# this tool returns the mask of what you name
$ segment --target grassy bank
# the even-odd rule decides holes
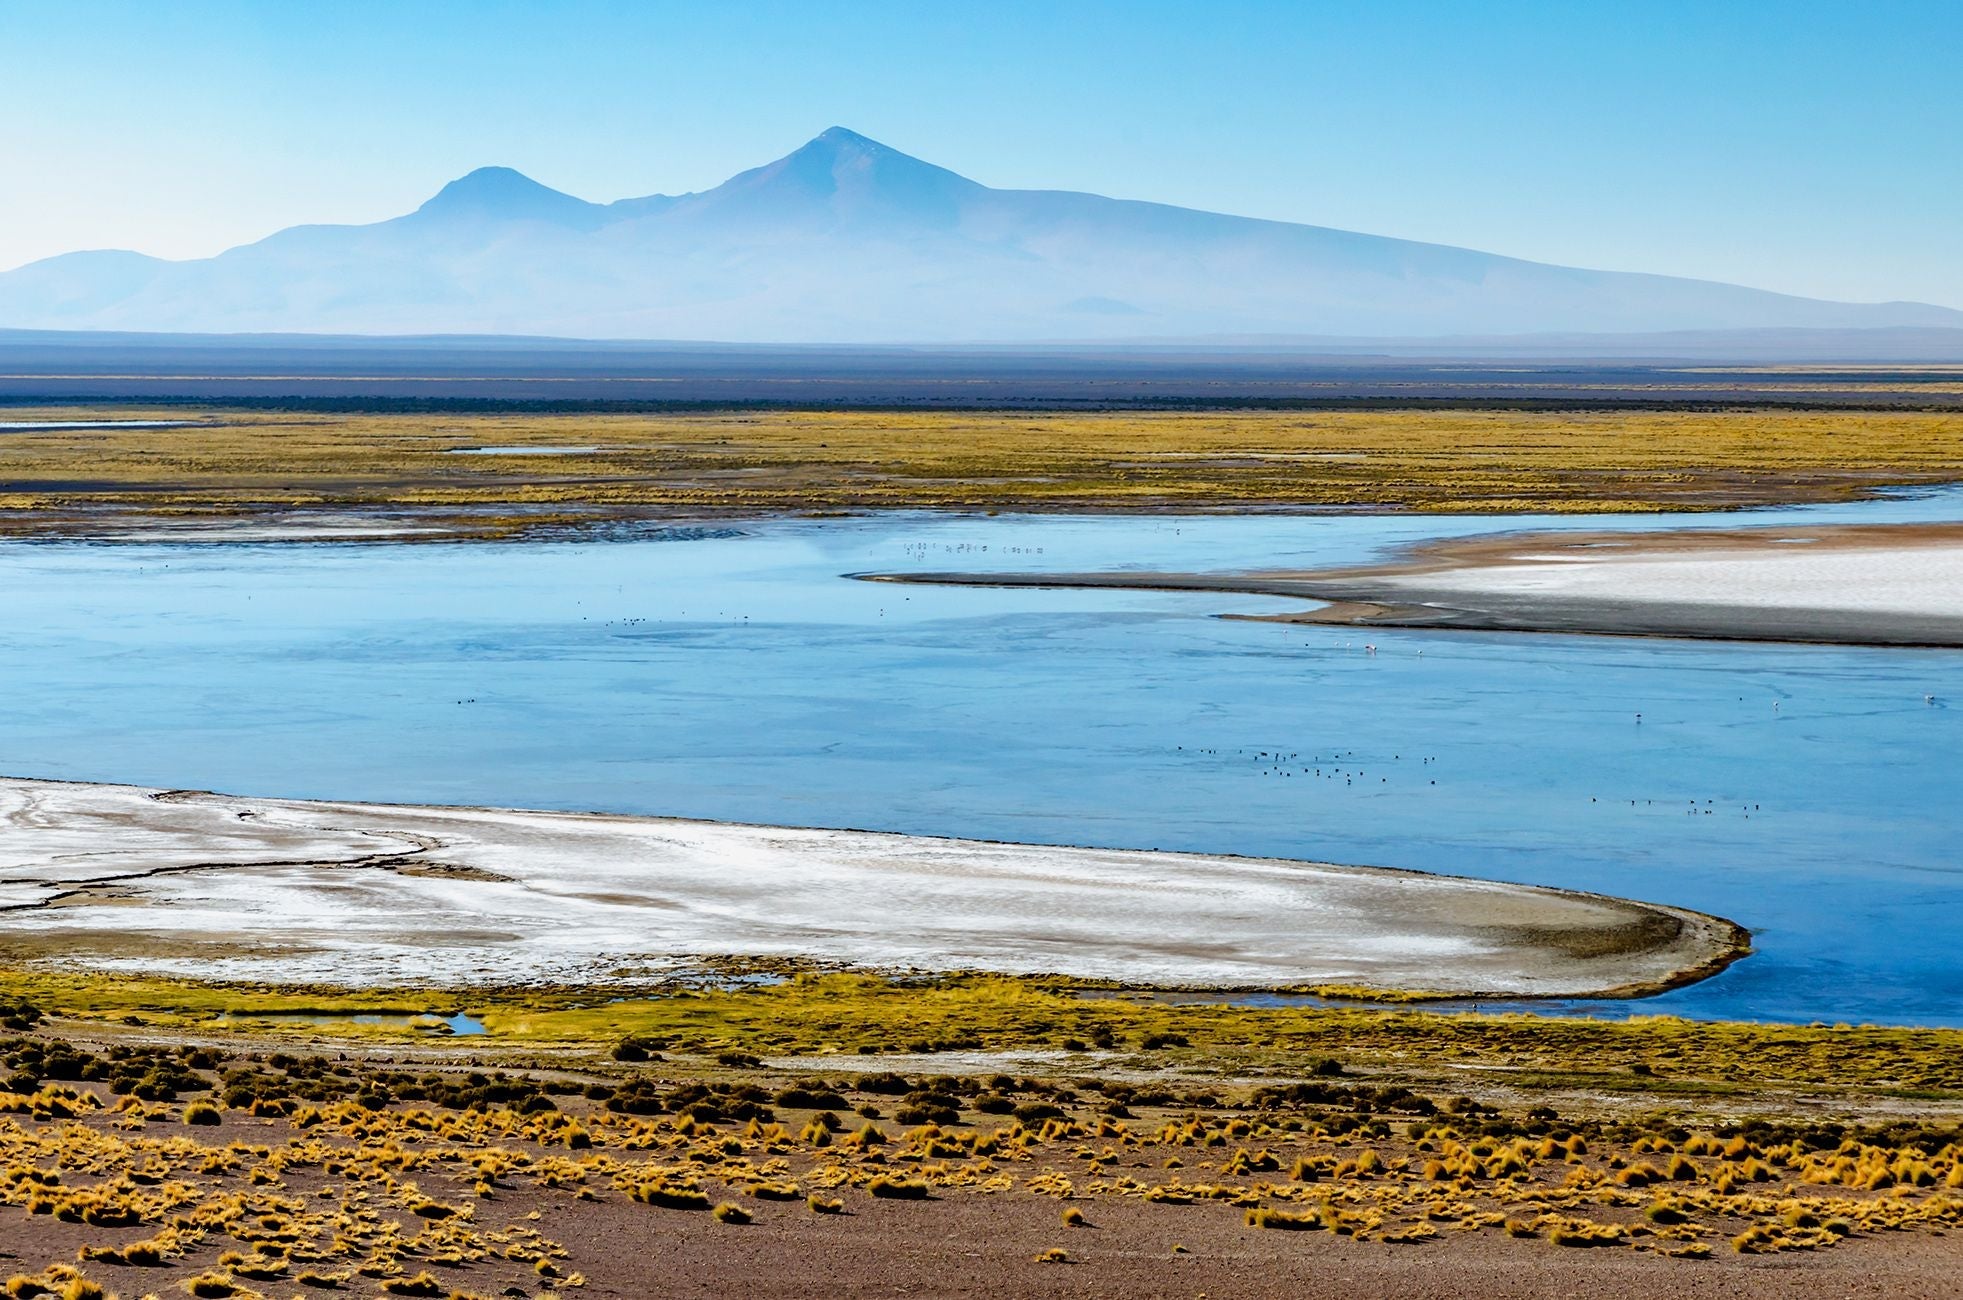
[[[823,975],[742,990],[683,990],[606,1003],[572,990],[470,996],[488,1034],[441,1041],[407,1025],[357,1027],[336,1016],[448,1006],[450,1000],[13,973],[0,988],[0,1237],[11,1250],[7,1294],[87,1300],[157,1288],[234,1299],[307,1288],[385,1295],[648,1294],[684,1275],[720,1294],[753,1291],[758,1261],[725,1233],[755,1232],[794,1259],[818,1250],[851,1286],[883,1284],[891,1270],[988,1269],[996,1294],[1034,1294],[1024,1262],[1087,1264],[1096,1278],[1142,1257],[1219,1260],[1218,1287],[1325,1247],[1335,1268],[1359,1250],[1416,1247],[1409,1283],[1444,1261],[1503,1258],[1540,1269],[1577,1248],[1615,1248],[1674,1267],[1746,1268],[1766,1254],[1815,1270],[1844,1247],[1934,1284],[1954,1264],[1942,1241],[1963,1225],[1963,1143],[1955,1122],[1963,1034],[1941,1031],[1557,1020],[1352,1009],[1239,1009],[1130,1003],[1002,979],[908,983]],[[653,1258],[607,1243],[655,1241],[685,1251]],[[1515,1095],[1495,1100],[1476,1080],[1498,1073]],[[1648,1276],[1644,1294],[1678,1294],[1672,1275]],[[868,1235],[838,1254],[839,1219]],[[1033,1062],[988,1054],[1040,1048],[1056,1053]],[[758,1059],[790,1049],[821,1053],[810,1060]]]
[[[1809,1090],[1828,1096],[1963,1100],[1963,1031],[1703,1022],[1658,1016],[1623,1021],[1358,1007],[1179,1005],[1038,981],[982,976],[903,981],[861,975],[804,974],[766,985],[672,989],[625,997],[579,989],[446,992],[297,990],[140,978],[15,972],[0,981],[0,992],[81,1029],[221,1038],[348,1041],[376,1045],[431,1040],[432,1024],[417,1014],[467,1011],[487,1032],[450,1041],[475,1053],[567,1061],[603,1061],[625,1039],[659,1044],[668,1053],[701,1058],[824,1058],[853,1064],[887,1055],[1049,1053],[1061,1069],[1300,1071],[1323,1059],[1409,1082],[1515,1089],[1586,1088],[1641,1095],[1733,1097],[1771,1090]],[[353,1017],[387,1012],[378,1023],[359,1024]]]
[[[78,512],[111,510],[218,516],[276,509],[405,509],[482,535],[646,514],[699,515],[902,508],[1019,510],[1377,508],[1443,512],[1691,510],[1849,498],[1881,486],[1963,479],[1963,412],[1752,409],[1554,411],[1463,410],[1100,412],[713,411],[647,414],[313,413],[226,409],[53,407],[9,410],[9,419],[156,418],[200,421],[194,428],[62,430],[6,434],[0,503],[14,529],[73,524]]]

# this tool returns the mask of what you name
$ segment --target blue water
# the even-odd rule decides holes
[[[226,1018],[246,1021],[265,1020],[276,1022],[298,1022],[314,1025],[330,1026],[338,1024],[409,1027],[424,1018],[420,1015],[403,1013],[357,1013],[344,1015],[307,1012],[291,1013],[261,1011],[253,1013],[226,1013]],[[482,1021],[466,1013],[454,1012],[434,1017],[450,1034],[463,1036],[487,1034],[487,1028]]]
[[[1428,632],[1350,631],[1211,618],[1296,606],[1269,598],[1144,592],[902,587],[841,578],[862,570],[1285,567],[1353,562],[1420,538],[1537,527],[1641,529],[1687,522],[1638,518],[1461,519],[1361,516],[1127,519],[906,516],[746,525],[744,536],[511,545],[0,544],[0,772],[289,796],[588,809],[1062,843],[1229,852],[1399,866],[1595,890],[1715,911],[1753,928],[1759,953],[1716,979],[1641,1004],[1641,1010],[1768,1019],[1963,1025],[1963,653]],[[1963,493],[1750,516],[1750,522],[1963,519]]]

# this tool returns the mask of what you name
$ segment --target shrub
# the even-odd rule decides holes
[[[642,1062],[658,1058],[658,1050],[666,1046],[665,1042],[631,1035],[621,1039],[613,1048],[611,1054],[613,1060],[625,1063]]]
[[[320,1289],[337,1289],[348,1281],[350,1275],[345,1271],[326,1273],[310,1270],[299,1274],[295,1281],[304,1286]]]
[[[130,1243],[121,1247],[105,1248],[96,1251],[94,1256],[107,1262],[126,1266],[151,1268],[164,1266],[166,1257],[164,1247],[154,1240],[145,1240]]]
[[[1622,1229],[1616,1225],[1581,1222],[1555,1224],[1548,1232],[1548,1240],[1556,1246],[1585,1248],[1611,1246],[1619,1243],[1623,1236]]]
[[[930,1188],[926,1181],[885,1175],[879,1175],[866,1184],[868,1193],[875,1198],[920,1200],[929,1198]]]
[[[759,1182],[749,1186],[749,1194],[758,1200],[783,1201],[791,1201],[798,1198],[799,1190],[794,1183],[782,1182]]]
[[[38,1297],[51,1297],[57,1300],[110,1300],[102,1286],[84,1278],[76,1270],[64,1265],[54,1265],[38,1276],[16,1275],[7,1279],[0,1292],[12,1300],[33,1300]]]
[[[1070,1260],[1067,1251],[1054,1247],[1040,1253],[1034,1257],[1034,1262],[1041,1263],[1068,1264]]]
[[[843,1200],[834,1198],[826,1198],[813,1194],[807,1198],[807,1206],[812,1212],[820,1214],[844,1214],[845,1206]]]
[[[1766,1248],[1774,1239],[1771,1233],[1762,1226],[1755,1226],[1732,1238],[1730,1244],[1735,1252],[1741,1254],[1757,1253]]]
[[[409,1297],[436,1297],[444,1294],[444,1288],[433,1275],[424,1270],[412,1277],[386,1279],[380,1283],[380,1288],[385,1294]]]
[[[1072,1206],[1064,1209],[1061,1215],[1061,1221],[1066,1226],[1073,1227],[1084,1226],[1086,1222],[1086,1217],[1080,1208]]]
[[[186,1125],[201,1126],[218,1126],[223,1120],[220,1112],[212,1103],[198,1102],[187,1106],[183,1116],[183,1121]]]
[[[1301,1213],[1293,1213],[1277,1209],[1257,1208],[1248,1210],[1246,1217],[1247,1225],[1254,1228],[1281,1230],[1308,1230],[1319,1229],[1325,1226],[1322,1216],[1314,1210]]]
[[[31,1028],[42,1019],[42,1013],[38,1008],[24,999],[0,1000],[0,1028],[16,1031],[23,1031]]]
[[[712,1212],[715,1219],[721,1222],[734,1225],[742,1225],[751,1223],[753,1219],[750,1213],[738,1204],[731,1202],[724,1202],[716,1206]]]
[[[637,1185],[631,1189],[629,1195],[635,1201],[660,1208],[687,1210],[703,1210],[711,1208],[708,1197],[699,1190],[694,1188],[656,1180]]]
[[[658,1088],[646,1079],[635,1079],[611,1091],[605,1102],[606,1109],[616,1113],[643,1115],[659,1114],[666,1110],[666,1103]]]
[[[918,1126],[931,1124],[951,1125],[959,1122],[959,1111],[949,1107],[934,1105],[904,1105],[895,1110],[894,1118],[898,1123],[908,1126]]]

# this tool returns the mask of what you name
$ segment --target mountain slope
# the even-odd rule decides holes
[[[483,168],[453,182],[412,214],[367,226],[298,226],[208,259],[173,263],[122,252],[69,253],[0,275],[0,327],[222,332],[481,333],[798,342],[1095,339],[1257,334],[1375,336],[1963,325],[1963,312],[1917,304],[1838,304],[1695,280],[1558,267],[1449,247],[1067,192],[994,190],[836,127],[787,156],[701,193],[590,204],[504,168]]]

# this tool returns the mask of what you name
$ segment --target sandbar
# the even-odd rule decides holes
[[[1059,574],[918,573],[859,575],[873,580],[971,585],[1123,588],[1247,593],[1312,599],[1323,607],[1298,613],[1256,616],[1281,621],[1456,630],[1551,632],[1914,647],[1963,648],[1963,523],[1670,530],[1662,532],[1524,532],[1426,543],[1382,564],[1324,571],[1283,570],[1204,574],[1132,571]]]
[[[1147,987],[1260,988],[1337,985],[1449,996],[1610,996],[1649,993],[1709,976],[1747,951],[1747,935],[1731,922],[1685,909],[1545,888],[1382,868],[1202,854],[1028,845],[863,832],[572,813],[299,801],[108,785],[0,778],[0,960],[14,964],[347,986],[589,984],[644,979],[716,958],[793,959],[868,969],[1060,975]]]

